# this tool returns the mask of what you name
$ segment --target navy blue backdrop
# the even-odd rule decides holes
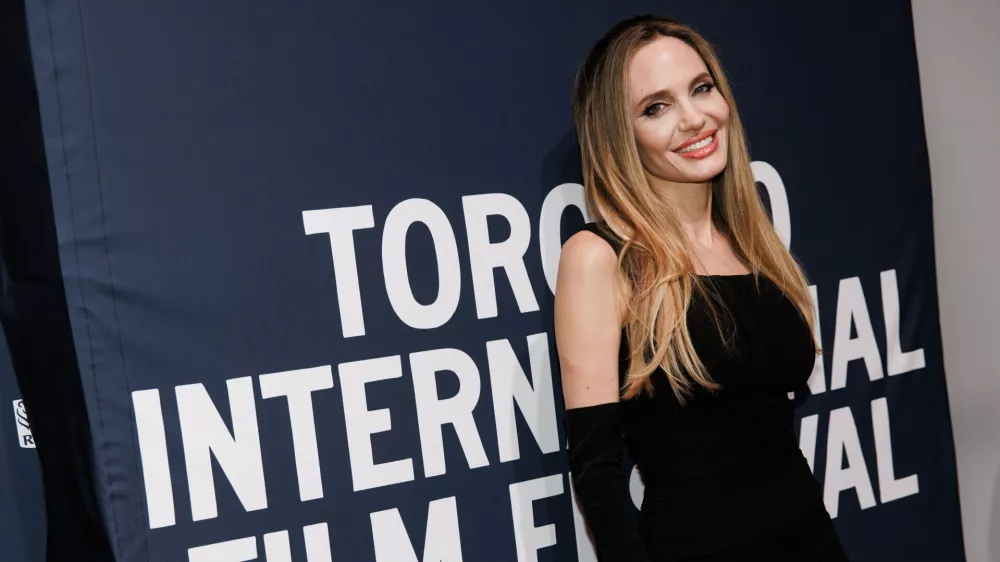
[[[4,339],[0,339],[0,499],[0,543],[3,553],[2,559],[14,562],[34,562],[44,560],[45,517],[39,466],[29,421],[14,374],[10,356]]]
[[[48,1],[27,3],[27,18],[66,297],[91,429],[102,515],[118,561],[533,561],[594,560],[572,502],[564,454],[559,377],[551,327],[551,291],[560,243],[585,220],[569,96],[575,69],[594,41],[619,18],[654,11],[690,24],[716,44],[731,79],[751,144],[754,170],[778,228],[814,284],[823,354],[808,388],[798,392],[797,431],[852,560],[964,561],[954,458],[938,323],[929,181],[909,2],[664,2],[340,3],[311,0]],[[634,478],[627,493],[641,498],[641,482]]]

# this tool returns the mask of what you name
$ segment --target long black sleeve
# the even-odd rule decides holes
[[[621,455],[623,444],[619,402],[569,409],[564,413],[569,447],[569,460],[573,483],[582,512],[593,537],[601,562],[650,562],[649,554],[640,536],[624,492],[625,486]]]

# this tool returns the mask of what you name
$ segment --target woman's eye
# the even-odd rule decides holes
[[[652,104],[645,109],[644,115],[651,116],[655,115],[663,110],[667,105],[661,102],[656,103]]]
[[[694,94],[703,94],[711,92],[712,88],[713,90],[715,85],[707,83],[699,86],[695,89]]]

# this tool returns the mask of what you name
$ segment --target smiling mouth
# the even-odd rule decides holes
[[[683,154],[687,153],[704,148],[708,146],[714,142],[715,138],[715,133],[683,148],[675,151],[678,154]]]
[[[676,154],[683,158],[694,160],[705,158],[714,153],[718,147],[718,130],[709,130],[689,140],[679,148],[673,151]]]

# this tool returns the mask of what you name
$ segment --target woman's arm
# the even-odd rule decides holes
[[[580,232],[569,239],[561,254],[555,301],[555,329],[566,407],[565,418],[573,483],[582,510],[603,562],[647,562],[649,558],[625,498],[621,453],[623,447],[622,428],[619,416],[619,348],[624,307],[617,269],[617,258],[612,247],[591,232]]]

